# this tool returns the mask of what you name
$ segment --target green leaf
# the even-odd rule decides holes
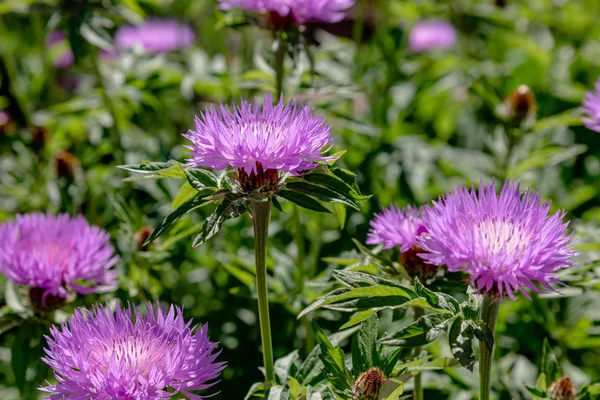
[[[191,200],[196,196],[197,192],[188,182],[183,182],[185,183],[181,186],[176,195],[171,206],[172,209],[175,209],[186,203]]]
[[[218,187],[218,179],[215,174],[207,170],[198,168],[186,168],[181,164],[180,167],[188,181],[191,186],[195,189],[199,191],[207,187]]]
[[[112,39],[110,35],[100,24],[96,23],[94,19],[88,22],[83,22],[80,27],[80,32],[83,37],[91,44],[96,47],[106,50],[114,50],[112,43]]]
[[[313,324],[317,342],[321,350],[320,358],[323,363],[328,379],[335,389],[338,394],[351,390],[352,385],[351,384],[352,378],[350,372],[345,365],[345,358],[344,353],[341,348],[332,344],[320,328],[315,323]]]
[[[545,374],[548,381],[553,382],[557,380],[563,376],[562,370],[557,358],[554,354],[550,345],[547,339],[544,339],[542,357],[540,370]]]
[[[147,245],[159,237],[175,223],[184,216],[195,209],[196,209],[211,201],[209,198],[211,193],[197,194],[192,200],[185,203],[173,211],[163,219],[159,225],[155,228],[152,234],[145,243]]]
[[[309,173],[302,176],[308,182],[317,184],[325,187],[348,198],[352,198],[358,201],[364,201],[368,200],[371,196],[364,196],[360,195],[349,185],[341,179],[336,176],[332,174],[314,173]]]
[[[518,177],[523,173],[531,169],[555,165],[574,158],[579,155],[585,153],[587,149],[587,145],[577,145],[569,147],[557,146],[547,147],[535,150],[530,154],[528,158],[510,169],[509,174],[512,177]]]
[[[193,248],[197,248],[219,232],[224,222],[229,219],[240,215],[240,210],[236,203],[240,199],[240,195],[228,192],[212,214],[206,219],[199,234],[194,239],[192,245]]]
[[[31,360],[31,349],[30,345],[31,337],[31,325],[23,325],[19,331],[15,336],[11,349],[11,365],[17,387],[22,394],[25,389],[26,381],[26,373],[28,365]]]
[[[358,333],[354,336],[352,346],[352,355],[353,363],[352,368],[354,376],[358,376],[362,372],[367,370],[370,368],[375,366],[374,357],[376,343],[379,324],[379,321],[376,315],[374,315],[363,323]]]
[[[332,213],[317,201],[305,194],[291,190],[284,189],[277,192],[277,194],[285,199],[294,203],[301,207],[314,211],[326,213]]]
[[[448,333],[448,340],[452,353],[457,361],[463,366],[469,370],[472,371],[476,360],[473,349],[473,331],[471,325],[461,317],[458,317],[454,319]]]
[[[340,327],[340,330],[346,329],[361,323],[366,320],[372,316],[377,314],[377,311],[369,309],[367,310],[360,311],[351,316],[351,317],[345,324]]]
[[[279,211],[283,213],[285,213],[282,208],[281,205],[275,196],[274,195],[271,199],[273,206]]]
[[[295,192],[305,194],[309,196],[315,197],[322,201],[329,202],[340,203],[360,211],[360,208],[352,197],[328,188],[307,182],[301,181],[291,181],[286,183],[286,188]]]
[[[404,394],[404,381],[400,379],[396,378],[390,378],[385,382],[380,391],[378,398],[378,400],[398,400],[400,395]]]
[[[118,168],[141,175],[142,175],[142,179],[153,179],[165,177],[168,178],[185,178],[185,174],[176,161],[171,160],[167,162],[143,162],[140,164],[118,166]],[[128,178],[124,181],[133,181],[138,180],[141,178]]]
[[[482,322],[476,323],[473,321],[468,321],[471,328],[475,337],[480,341],[486,343],[487,348],[493,348],[494,342],[494,335],[488,327]]]
[[[529,393],[537,399],[538,398],[542,399],[548,397],[547,393],[542,390],[525,385],[526,388]]]
[[[414,280],[415,293],[416,292],[418,296],[423,297],[427,300],[428,304],[434,308],[439,308],[450,311],[455,314],[460,311],[460,303],[455,299],[451,296],[444,293],[434,292],[430,290],[423,286],[416,277]]]
[[[286,356],[275,361],[274,366],[275,373],[279,379],[279,383],[285,384],[290,376],[291,366],[299,359],[298,350],[295,350]]]
[[[336,203],[334,206],[334,210],[340,224],[340,229],[344,229],[346,220],[346,209],[343,205],[339,204]]]
[[[22,321],[18,316],[14,315],[12,316],[6,316],[2,318],[0,318],[0,336],[1,336],[5,333],[19,326],[22,322]]]
[[[428,314],[421,317],[420,319],[397,332],[386,337],[379,342],[385,345],[412,347],[416,347],[425,345],[434,341],[446,327],[451,318],[442,314]]]

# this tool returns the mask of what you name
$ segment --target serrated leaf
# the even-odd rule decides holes
[[[283,189],[277,192],[277,196],[278,195],[295,204],[301,207],[314,211],[326,213],[332,213],[317,201],[308,195],[301,192],[297,192],[293,190]]]
[[[198,234],[194,239],[192,245],[193,248],[197,248],[219,232],[224,222],[229,219],[239,215],[239,210],[235,203],[241,196],[228,192],[212,214],[205,220],[200,232]]]
[[[286,188],[295,192],[318,198],[319,200],[327,202],[337,202],[353,208],[360,212],[360,209],[353,198],[329,188],[303,181],[291,181],[286,183]]]
[[[448,340],[453,355],[460,364],[469,370],[472,371],[476,360],[473,349],[473,332],[470,324],[461,317],[458,317],[454,319],[448,332]]]
[[[341,348],[332,344],[320,328],[315,324],[313,324],[317,341],[321,350],[320,358],[323,363],[328,379],[338,394],[351,390],[351,383],[352,377],[345,365],[345,358],[344,353]]]
[[[376,344],[379,322],[377,317],[375,314],[362,324],[360,329],[353,339],[352,348],[353,372],[354,376],[358,376],[362,372],[367,370],[375,365],[374,358],[374,348]]]
[[[175,223],[190,212],[206,204],[211,201],[209,198],[211,193],[198,194],[191,200],[174,210],[162,220],[160,224],[155,228],[152,234],[145,243],[147,245],[159,237]]]
[[[379,342],[385,345],[413,347],[423,346],[435,340],[446,327],[446,326],[451,319],[442,314],[427,314],[420,318],[420,319],[397,332],[386,337]]]

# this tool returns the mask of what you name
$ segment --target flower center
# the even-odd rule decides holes
[[[134,371],[145,378],[149,377],[151,371],[157,364],[161,364],[165,357],[167,346],[163,341],[145,336],[140,337],[130,336],[117,337],[107,342],[98,343],[91,352],[89,357],[89,361],[103,371],[109,371],[111,362],[114,362],[118,366],[123,366]]]
[[[37,243],[32,245],[29,249],[30,255],[40,260],[46,261],[47,263],[62,266],[63,270],[66,269],[66,265],[72,251],[70,247],[60,243],[54,242],[48,242],[44,243]]]
[[[493,219],[489,219],[481,222],[476,228],[475,236],[477,240],[487,252],[488,256],[509,255],[519,255],[523,252],[524,248],[521,244],[531,237],[531,233],[522,226],[511,221]]]

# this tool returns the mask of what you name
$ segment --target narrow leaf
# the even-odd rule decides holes
[[[301,192],[295,192],[297,191],[282,189],[277,194],[285,199],[294,203],[301,207],[314,211],[326,213],[332,213],[317,201],[311,197]]]

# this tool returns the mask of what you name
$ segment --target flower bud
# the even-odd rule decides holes
[[[400,261],[408,274],[412,278],[417,277],[422,280],[430,279],[435,276],[439,268],[439,266],[426,263],[418,254],[423,252],[420,246],[414,245],[408,251],[400,253]]]
[[[49,141],[50,136],[47,128],[35,126],[30,126],[29,130],[31,134],[33,148],[37,151],[44,149]]]
[[[377,400],[379,396],[379,393],[383,385],[387,380],[387,379],[383,372],[378,368],[371,368],[368,370],[360,374],[354,385],[353,392],[353,400]]]
[[[504,99],[504,103],[508,110],[509,117],[514,123],[519,124],[527,117],[530,115],[534,115],[537,109],[537,105],[535,97],[530,88],[526,85],[520,85]]]
[[[280,180],[279,172],[274,169],[269,169],[265,170],[260,162],[256,162],[256,168],[249,175],[244,168],[237,168],[238,178],[238,182],[245,193],[250,193],[255,191],[266,192],[270,192],[275,190],[279,184]]]
[[[67,151],[61,151],[55,155],[54,162],[54,171],[56,176],[69,179],[74,179],[76,169],[79,168],[79,161],[76,156],[71,153]]]
[[[551,384],[548,390],[548,395],[551,400],[578,400],[577,394],[577,390],[572,380],[567,376],[563,376],[556,381]]]
[[[145,251],[148,249],[148,245],[145,245],[146,240],[150,237],[153,232],[153,228],[152,228],[148,226],[144,226],[134,234],[134,245],[136,249],[141,251]]]
[[[33,310],[37,313],[51,311],[59,308],[65,304],[67,299],[59,296],[51,295],[44,295],[45,289],[41,288],[31,287],[29,290],[29,297],[31,306]]]

